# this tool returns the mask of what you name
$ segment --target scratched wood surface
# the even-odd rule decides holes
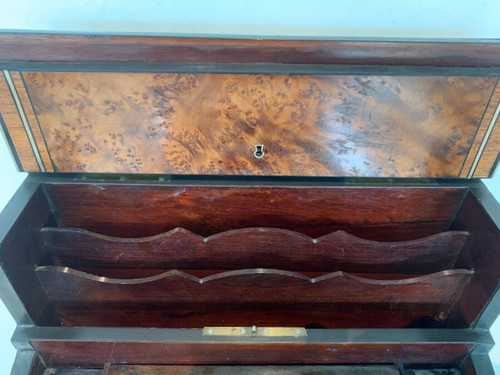
[[[189,366],[177,366],[167,365],[163,366],[131,365],[114,365],[109,368],[109,373],[104,375],[227,375],[231,374],[248,375],[400,375],[401,373],[396,365],[383,365],[365,366],[359,365],[343,365],[323,366],[319,365],[299,366],[295,365],[281,366],[206,366],[199,365]],[[459,375],[463,373],[457,369],[450,368],[442,369],[411,369],[405,368],[407,373],[413,375]],[[68,375],[78,375],[76,371]],[[57,371],[55,375],[61,375]]]
[[[249,269],[223,272],[206,270],[184,272],[176,270],[151,274],[151,270],[97,270],[93,274],[64,267],[44,266],[36,268],[35,272],[65,325],[172,327],[197,328],[216,325],[241,326],[255,325],[262,326],[290,326],[340,328],[354,327],[358,324],[365,328],[380,328],[390,321],[393,328],[428,326],[433,321],[444,321],[451,307],[457,300],[473,272],[465,270],[452,270],[416,277],[412,275],[326,273],[296,272],[266,269]],[[359,323],[360,314],[365,319]],[[302,314],[294,314],[302,309]]]
[[[227,231],[207,237],[200,236],[181,227],[156,236],[137,238],[122,238],[106,236],[75,228],[42,228],[46,249],[52,256],[57,265],[76,268],[112,268],[217,269],[278,268],[291,270],[330,271],[342,270],[351,272],[428,273],[453,268],[460,252],[468,236],[467,232],[445,232],[415,240],[398,242],[382,242],[365,240],[342,231],[336,231],[314,239],[295,231],[261,227]]]
[[[377,364],[384,363],[406,363],[419,364],[440,363],[446,364],[459,363],[474,347],[475,343],[360,343],[320,343],[316,344],[298,343],[163,343],[141,342],[96,342],[32,340],[32,345],[49,366],[59,366],[79,364],[90,366],[108,363],[133,363],[138,365],[169,364],[191,365],[196,364],[219,364],[223,363],[240,364],[339,364],[351,363]]]
[[[458,177],[496,83],[496,78],[464,77],[384,76],[296,76],[237,74],[167,74],[145,73],[31,72],[23,75],[55,168],[59,172],[148,173],[232,175],[369,176],[432,177]],[[254,157],[255,145],[264,145],[264,157]]]
[[[446,231],[466,191],[461,188],[417,187],[336,187],[332,188],[304,187],[224,187],[180,186],[148,186],[120,184],[46,184],[44,188],[53,206],[58,227],[75,227],[110,236],[134,238],[158,235],[178,227],[182,227],[201,236],[209,236],[225,231],[251,227],[271,227],[297,231],[311,237],[320,237],[336,230],[342,230],[366,239],[378,241],[399,241],[412,240]]]
[[[401,375],[396,366],[383,366],[323,366],[319,365],[305,366],[143,366],[121,365],[115,365],[110,367],[108,375],[209,375],[228,375],[232,374],[249,375]]]

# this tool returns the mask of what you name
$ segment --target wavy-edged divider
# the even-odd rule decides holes
[[[276,314],[290,317],[295,310],[301,310],[303,321],[327,326],[336,324],[335,317],[362,314],[368,315],[375,320],[405,316],[408,321],[399,324],[407,324],[416,319],[440,317],[444,319],[474,273],[467,270],[450,270],[406,279],[382,278],[372,279],[339,271],[311,278],[301,273],[272,269],[246,269],[226,272],[214,271],[201,279],[189,272],[174,270],[143,278],[133,278],[135,270],[127,270],[131,278],[115,279],[57,266],[42,266],[35,270],[50,300],[54,302],[62,319],[77,324],[81,323],[73,318],[85,310],[85,324],[94,317],[97,325],[109,324],[110,313],[117,311],[120,316],[120,325],[137,325],[139,316],[154,315],[156,320],[151,326],[163,326],[159,321],[167,316],[183,316],[202,315],[196,321],[202,326],[215,322],[202,319],[204,315],[232,310],[219,325],[234,325],[241,322],[238,310],[249,319],[253,319],[260,324],[268,322],[259,314]],[[283,318],[283,325],[289,325],[287,318]]]
[[[111,237],[75,228],[48,228],[41,228],[47,249],[53,256],[56,264],[78,268],[84,267],[103,268],[146,268],[215,269],[230,269],[263,267],[296,270],[327,271],[344,269],[354,272],[430,273],[453,267],[468,236],[467,232],[459,231],[445,232],[415,240],[399,242],[382,242],[365,240],[342,231],[337,231],[315,239],[298,232],[275,228],[247,228],[223,232],[207,237],[203,237],[182,228],[177,228],[163,234],[142,238],[123,238]]]

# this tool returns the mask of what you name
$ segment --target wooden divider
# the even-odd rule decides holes
[[[350,272],[429,273],[453,268],[459,254],[468,236],[467,232],[445,232],[415,240],[396,242],[382,242],[365,240],[342,231],[337,231],[315,239],[298,232],[275,228],[248,228],[223,232],[207,237],[203,237],[180,227],[156,236],[140,238],[120,238],[107,236],[75,228],[41,228],[47,250],[51,253],[57,265],[78,268],[84,267],[103,268],[132,268],[227,269],[232,270],[242,268],[284,268],[290,270],[329,271],[346,270]]]
[[[212,325],[269,325],[286,326],[299,323],[303,326],[323,326],[328,327],[361,325],[367,327],[385,326],[387,322],[394,328],[415,324],[430,324],[425,319],[444,320],[474,272],[465,270],[448,270],[424,276],[400,279],[405,275],[351,274],[340,272],[316,275],[269,269],[250,269],[224,272],[216,271],[187,272],[172,270],[156,275],[144,275],[144,270],[118,270],[120,279],[94,275],[64,267],[46,266],[35,270],[48,296],[54,303],[63,323],[71,325],[146,326],[169,326],[200,327]]]

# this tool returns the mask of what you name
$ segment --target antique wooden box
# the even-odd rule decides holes
[[[489,329],[499,309],[500,251],[500,207],[479,179],[491,177],[499,160],[500,45],[496,43],[254,40],[17,34],[1,34],[0,39],[0,108],[2,129],[19,169],[31,173],[0,216],[0,294],[19,325],[12,340],[19,352],[12,374],[313,374],[493,374],[487,354],[493,343]]]

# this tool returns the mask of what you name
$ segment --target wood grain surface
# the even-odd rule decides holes
[[[43,171],[52,172],[54,171],[50,157],[35,113],[22,78],[21,73],[17,72],[12,72],[11,74],[12,80],[26,118],[31,130],[33,138],[33,147],[35,147],[40,156],[40,163],[43,167]]]
[[[198,364],[330,364],[361,363],[369,364],[396,363],[430,364],[435,363],[450,364],[460,362],[474,347],[475,343],[406,343],[402,344],[392,343],[340,343],[310,344],[302,343],[177,343],[123,342],[76,342],[33,340],[32,345],[49,366],[80,365],[93,366],[108,363],[133,363],[138,365],[167,364],[191,365]]]
[[[396,366],[324,366],[318,365],[314,366],[143,366],[121,365],[115,365],[110,367],[108,375],[208,375],[228,375],[232,374],[247,375],[401,375]]]
[[[134,238],[158,235],[178,227],[182,227],[204,237],[225,231],[251,227],[270,227],[293,230],[312,237],[319,237],[337,230],[342,230],[366,239],[378,241],[399,241],[412,240],[446,231],[466,191],[462,188],[419,187],[288,187],[230,187],[119,185],[106,184],[45,184],[45,189],[54,209],[55,218],[59,227],[75,227],[110,236]]]
[[[446,232],[415,240],[398,242],[382,242],[365,240],[342,231],[337,231],[315,239],[298,232],[274,228],[248,228],[223,232],[205,238],[179,227],[158,236],[140,238],[120,238],[101,235],[83,230],[70,228],[42,228],[42,234],[45,240],[46,249],[53,257],[57,265],[75,268],[114,268],[215,269],[274,268],[293,270],[328,271],[408,273],[429,273],[453,268],[457,258],[468,236],[468,232]]]
[[[145,277],[142,270],[119,270],[120,278],[107,277],[107,272],[92,274],[63,267],[45,266],[36,268],[35,272],[62,320],[73,320],[72,311],[78,311],[77,316],[85,310],[88,319],[93,319],[95,326],[117,326],[118,316],[124,326],[140,326],[160,327],[169,326],[170,321],[183,316],[189,318],[182,322],[182,318],[176,320],[186,328],[197,328],[214,325],[242,326],[290,326],[289,312],[304,309],[302,326],[320,326],[328,328],[349,325],[350,319],[339,322],[337,313],[341,311],[356,315],[358,311],[368,310],[372,318],[363,323],[366,328],[379,325],[378,321],[401,315],[406,317],[412,315],[412,325],[418,325],[418,321],[444,320],[474,272],[464,270],[452,270],[416,277],[405,275],[350,274],[342,272],[315,275],[270,269],[249,269],[223,272],[202,270],[203,278],[195,272],[173,270]],[[214,322],[212,313],[228,312],[225,320]],[[109,311],[120,311],[112,323],[106,320]],[[190,316],[197,316],[199,326],[189,326]],[[282,318],[282,322],[268,321],[267,317],[273,314]],[[316,311],[324,312],[316,316]]]
[[[434,177],[458,177],[496,83],[496,78],[407,76],[298,76],[246,74],[192,74],[49,72],[22,73],[57,172],[144,173],[223,175]],[[265,154],[261,159],[254,156],[255,145],[263,145]]]
[[[496,43],[444,42],[360,41],[294,40],[253,39],[164,37],[86,35],[69,35],[14,33],[1,33],[0,38],[0,61],[74,62],[124,62],[128,61],[143,62],[187,62],[230,63],[266,63],[396,65],[456,67],[500,67],[500,44]]]

